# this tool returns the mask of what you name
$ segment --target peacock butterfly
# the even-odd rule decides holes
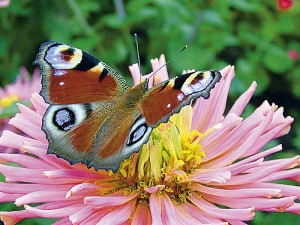
[[[218,70],[190,72],[162,82],[148,89],[148,79],[130,89],[123,77],[113,69],[101,61],[81,50],[63,43],[50,41],[41,45],[34,64],[40,66],[42,79],[42,89],[40,93],[46,102],[50,104],[43,118],[42,130],[44,131],[49,142],[48,153],[66,159],[72,164],[80,162],[97,170],[101,169],[117,171],[122,160],[129,157],[132,153],[137,152],[148,139],[151,131],[161,123],[166,122],[173,113],[179,112],[182,107],[190,103],[193,98],[202,97],[206,99],[210,96],[210,91],[222,77]]]

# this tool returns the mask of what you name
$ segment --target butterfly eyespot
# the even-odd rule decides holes
[[[147,125],[146,121],[144,117],[141,116],[136,119],[131,128],[125,144],[126,145],[126,149],[124,152],[126,155],[128,152],[130,153],[138,151],[141,146],[145,143],[146,143],[149,137],[152,130],[152,127]]]
[[[146,123],[143,124],[137,127],[134,131],[130,133],[129,138],[127,142],[127,145],[131,145],[137,142],[142,139],[147,130],[148,125],[147,127]]]
[[[82,52],[78,50],[75,48],[70,48],[69,46],[65,45],[53,45],[53,47],[48,49],[45,53],[44,59],[51,67],[51,68],[55,69],[54,73],[56,73],[53,75],[65,75],[64,71],[66,71],[66,69],[70,69],[74,68],[81,62],[82,58]],[[58,72],[57,70],[63,70]]]
[[[54,113],[53,120],[53,122],[56,126],[59,129],[64,131],[68,131],[69,130],[74,126],[75,122],[75,115],[73,111],[67,108],[62,108],[58,110]]]
[[[76,50],[72,48],[69,48],[61,52],[62,54],[63,59],[66,61],[70,61],[74,55],[74,54]]]

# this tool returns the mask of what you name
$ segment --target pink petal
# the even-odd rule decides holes
[[[160,79],[160,82],[162,82],[169,79],[168,75],[167,68],[168,67],[164,66],[166,64],[166,60],[164,54],[162,54],[158,60],[157,58],[153,60],[153,59],[151,60],[152,70],[154,72],[159,75]],[[159,82],[153,82],[156,84]],[[151,73],[150,75],[152,75]]]
[[[152,224],[159,225],[163,225],[162,216],[161,218],[162,210],[162,199],[161,195],[154,193],[156,194],[151,194],[149,201],[150,210],[151,212]]]
[[[103,208],[100,210],[95,210],[95,214],[94,212],[93,214],[88,216],[86,219],[82,220],[83,221],[79,224],[96,224],[106,215],[112,211],[116,209],[116,207],[106,207],[108,208]]]
[[[263,157],[265,157],[282,150],[282,145],[279,145],[272,148],[256,154],[250,157],[244,159],[240,161],[226,167],[225,168],[231,171],[232,174],[234,175],[239,173],[239,171],[246,171],[244,170],[245,168],[249,169],[249,165],[251,166],[256,164],[257,166],[262,165],[261,161],[263,161]],[[254,163],[254,164],[252,163],[253,161]],[[256,160],[258,161],[255,161]]]
[[[0,190],[6,193],[13,194],[13,193],[22,194],[27,194],[33,192],[47,190],[51,189],[52,190],[68,190],[75,185],[72,184],[68,185],[62,185],[42,184],[37,184],[39,185],[32,183],[34,184],[26,183],[6,183],[0,182]]]
[[[165,185],[155,185],[157,186],[148,187],[144,187],[144,191],[146,191],[148,193],[152,194],[165,188]]]
[[[134,216],[132,221],[132,225],[138,225],[142,224],[144,225],[148,225],[152,224],[151,215],[150,216],[150,211],[149,207],[147,203],[139,202],[137,208],[136,208]]]
[[[126,203],[130,201],[136,197],[139,193],[140,192],[135,191],[130,194],[131,195],[126,196],[122,196],[118,197],[110,196],[105,197],[103,196],[93,196],[85,197],[84,199],[84,203],[90,205],[96,206],[100,208],[100,207],[113,206],[118,206]]]
[[[10,120],[9,124],[10,124],[17,128],[26,134],[30,136],[34,139],[39,140],[43,143],[47,143],[47,140],[44,132],[41,131],[41,126],[36,125],[31,122],[33,121],[30,121],[20,114],[16,114],[16,116]],[[35,115],[37,115],[36,113]]]
[[[294,213],[300,215],[300,204],[298,203],[294,203],[293,205],[287,208],[285,208],[271,209],[268,211],[273,212],[289,212]]]
[[[234,104],[229,111],[228,114],[233,113],[237,115],[238,116],[240,116],[245,108],[249,102],[255,91],[257,87],[257,83],[255,82],[253,82],[246,92],[245,92],[236,100]]]
[[[140,78],[141,74],[138,64],[136,64],[138,63],[134,64],[128,67],[133,79],[133,82],[134,86],[135,86],[140,83]]]
[[[192,195],[188,196],[188,199],[197,206],[205,213],[212,217],[212,218],[227,219],[238,219],[243,221],[252,220],[254,216],[254,209],[253,207],[246,209],[222,209],[215,206],[202,199],[195,196],[195,195]]]
[[[49,105],[46,103],[45,102],[41,96],[37,93],[35,93],[37,92],[33,93],[31,99],[30,99],[34,108],[37,110],[37,114],[40,115],[44,115]]]
[[[287,197],[275,199],[265,198],[261,197],[241,198],[224,198],[224,196],[220,197],[221,196],[216,196],[205,194],[202,196],[209,201],[215,202],[215,203],[229,207],[234,208],[245,208],[252,207],[256,210],[268,211],[273,208],[277,208],[283,211],[294,204],[295,197]]]
[[[233,164],[235,166],[231,166],[231,165],[225,168],[229,169],[232,175],[232,176],[241,174],[246,171],[248,171],[253,168],[258,168],[262,166],[263,164],[263,160],[265,159],[261,158],[256,161],[248,163],[243,164],[245,165],[236,166]]]
[[[35,155],[45,161],[49,164],[54,166],[55,168],[60,169],[71,169],[75,167],[75,165],[71,165],[70,163],[63,159],[59,158],[52,154],[46,154],[48,146],[49,145],[40,144],[40,145],[35,147],[30,145],[25,142],[23,148],[22,147],[23,152],[27,152],[31,154]]]
[[[57,218],[68,217],[73,214],[85,207],[84,206],[83,204],[77,204],[79,205],[74,204],[70,204],[70,206],[63,207],[55,209],[40,209],[37,207],[32,207],[28,205],[26,205],[24,206],[25,210],[31,214],[35,215],[35,217],[50,218]]]
[[[281,190],[280,189],[260,188],[241,188],[239,189],[235,188],[232,190],[228,189],[228,190],[217,188],[210,187],[195,183],[193,183],[190,188],[194,189],[200,192],[200,193],[204,193],[212,195],[214,195],[222,197],[226,196],[226,198],[239,198],[260,197],[279,197],[280,195]]]
[[[18,135],[10,131],[6,130],[4,131],[3,131],[2,135],[0,138],[0,145],[2,146],[9,147],[13,148],[18,149],[20,150],[23,145],[24,142],[28,142],[30,143],[37,144],[41,142],[19,135]]]
[[[92,183],[82,183],[74,186],[67,192],[66,197],[66,198],[70,198],[72,196],[77,193],[80,193],[80,195],[87,195],[89,193],[93,193],[97,192],[97,191],[99,188],[99,186],[95,185]]]
[[[125,204],[120,207],[115,208],[114,210],[106,214],[97,224],[97,225],[108,224],[122,224],[122,223],[127,221],[132,213],[134,209],[136,201],[136,199],[134,199]]]
[[[230,158],[233,155],[237,154],[236,148],[240,146],[249,136],[251,131],[252,131],[262,123],[264,119],[264,116],[258,111],[257,111],[251,115],[240,124],[231,131],[224,137],[223,138],[223,142],[219,140],[217,144],[213,147],[216,150],[207,152],[207,154],[203,162],[210,161],[219,157],[218,159],[224,161],[223,157],[227,157],[226,161],[230,160],[232,161],[230,162],[235,161]],[[206,146],[202,146],[204,150],[205,148],[206,150]],[[223,155],[226,154],[225,156],[220,157],[219,156]],[[209,162],[210,165],[213,162]],[[214,162],[214,168],[215,166],[215,162]],[[224,162],[222,162],[223,166]],[[234,140],[236,141],[231,141]]]
[[[202,132],[207,130],[214,125],[219,122],[225,110],[228,93],[231,82],[234,75],[234,67],[228,66],[221,70],[222,78],[220,82],[216,84],[216,87],[212,90],[210,94],[210,98],[206,100],[202,98],[198,98],[194,106],[194,112],[192,124],[192,129],[196,129]]]
[[[191,216],[199,221],[203,224],[208,224],[223,225],[227,224],[225,221],[224,223],[222,219],[213,218],[208,215],[205,213],[200,209],[194,205],[190,203],[186,202],[182,204],[180,204],[176,207],[181,208],[190,214]]]
[[[27,182],[38,183],[42,183],[41,181],[45,180],[45,177],[42,176],[43,170],[33,169],[29,169],[17,167],[15,167],[3,165],[0,164],[0,171],[8,180],[16,182],[24,182],[29,183]]]
[[[41,128],[42,124],[42,115],[37,114],[36,111],[33,110],[21,104],[17,104],[18,107],[20,111],[17,115],[23,119],[28,120],[33,124]],[[41,131],[41,129],[38,130]]]
[[[276,136],[281,136],[280,133],[288,127],[289,127],[293,121],[294,120],[290,117],[289,116],[285,122],[285,123],[277,125],[275,128],[262,135],[261,136],[258,140],[256,145],[254,145],[252,149],[248,152],[249,153],[243,156],[251,155],[256,153],[261,149],[271,140],[275,139]]]
[[[295,181],[300,181],[300,168],[296,169],[290,170],[279,171],[275,173],[271,174],[267,176],[260,180],[266,182],[272,181],[285,179],[289,179],[293,180],[294,177],[295,179]],[[299,158],[299,156],[296,156],[296,158]],[[299,179],[296,179],[297,178]]]
[[[228,171],[224,171],[218,172],[205,170],[200,169],[196,169],[194,173],[192,174],[186,179],[182,182],[189,182],[193,181],[194,182],[198,182],[203,184],[207,184],[216,183],[225,184],[231,177],[231,173]]]
[[[75,213],[69,217],[70,221],[73,223],[71,224],[79,224],[81,223],[92,216],[92,215],[98,211],[98,210],[93,207],[89,206],[88,206],[84,208]],[[104,212],[105,212],[105,210],[101,210]],[[101,218],[105,215],[103,212],[103,216]]]
[[[216,153],[215,150],[216,150],[215,145],[218,144],[219,140],[226,140],[226,135],[228,135],[228,133],[240,124],[242,124],[241,123],[243,119],[239,117],[234,114],[228,114],[224,119],[222,122],[222,127],[218,129],[216,129],[201,140],[201,144],[206,153],[210,155],[210,159]],[[209,159],[209,158],[207,159],[208,161]]]
[[[40,159],[30,156],[23,154],[7,154],[4,153],[0,154],[0,159],[3,159],[12,162],[16,163],[24,167],[31,169],[38,169],[42,168],[47,169],[53,169],[55,168],[51,165]]]
[[[259,171],[261,172],[247,174],[240,176],[234,176],[229,180],[228,180],[226,184],[222,184],[225,185],[238,185],[250,183],[258,181],[269,175],[285,168],[289,165],[294,163],[296,162],[298,157],[294,157],[294,158],[289,159],[281,163],[278,163],[268,167],[263,170]]]
[[[15,203],[17,206],[26,205],[24,204],[39,203],[56,201],[66,201],[65,196],[67,191],[65,190],[53,190],[49,189],[51,190],[45,190],[33,192],[27,194],[22,196],[17,199],[16,199]]]
[[[163,194],[162,197],[162,215],[161,213],[162,220],[164,224],[184,224],[179,221],[176,215],[174,206],[172,202],[167,194]]]
[[[22,196],[22,194],[11,194],[11,193],[9,194],[1,192],[0,193],[0,201],[3,202],[11,202],[16,201],[14,200]]]
[[[297,199],[300,199],[300,188],[299,186],[295,186],[282,184],[271,183],[255,182],[256,183],[252,183],[245,185],[244,185],[240,187],[247,188],[269,188],[280,189],[282,194],[282,196],[286,197],[287,196],[297,196]],[[237,188],[239,188],[239,186],[234,186]]]
[[[86,170],[84,171],[77,169],[73,169],[62,169],[58,170],[44,171],[43,174],[50,179],[56,179],[65,178],[77,180],[83,180],[83,177],[85,181],[90,180],[95,180],[99,179],[100,180],[107,181],[106,179],[112,180],[113,179],[109,177],[107,173],[99,171],[99,174],[98,172]]]
[[[186,203],[182,203],[180,204],[174,204],[175,212],[176,216],[181,223],[181,224],[190,225],[203,225],[203,223],[198,220],[188,212],[182,207],[179,206]],[[198,214],[199,216],[199,213],[198,212],[201,210],[198,210],[197,215]]]
[[[253,124],[257,124],[253,122],[255,121],[250,121],[251,116],[246,119],[239,128],[234,131],[238,131],[240,132],[236,132],[234,136],[230,135],[227,140],[235,140],[234,143],[240,143],[239,147],[237,144],[227,143],[227,146],[224,142],[218,147],[221,149],[225,149],[228,151],[223,156],[215,159],[210,162],[210,164],[214,165],[214,167],[219,167],[227,165],[236,160],[240,158],[254,145],[255,145],[258,139],[264,131],[268,124],[270,123],[273,113],[271,110],[268,114],[264,119],[257,127],[253,128],[252,127]],[[231,151],[230,150],[230,149],[235,149]],[[241,140],[243,140],[242,144]]]

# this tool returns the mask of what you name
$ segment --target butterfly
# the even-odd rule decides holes
[[[63,43],[49,41],[41,45],[34,64],[41,68],[42,84],[42,89],[40,93],[46,103],[50,104],[43,117],[42,128],[46,135],[49,145],[47,153],[55,155],[68,161],[72,164],[80,162],[97,170],[101,169],[117,171],[122,161],[133,153],[138,151],[148,140],[152,130],[160,124],[167,121],[172,114],[179,112],[182,107],[190,103],[192,99],[201,97],[209,99],[210,91],[221,78],[220,72],[216,70],[190,72],[162,82],[148,89],[148,79],[131,88],[120,74],[100,60],[79,49]]]

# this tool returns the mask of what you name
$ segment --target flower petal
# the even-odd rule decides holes
[[[132,213],[134,209],[136,201],[136,199],[134,199],[125,204],[120,207],[115,208],[112,212],[107,213],[97,224],[97,225],[108,224],[112,224],[110,225],[117,224],[121,224],[127,221]]]
[[[98,207],[98,208],[108,206],[106,205],[114,206],[118,206],[126,203],[130,201],[136,197],[139,193],[137,192],[132,192],[130,195],[126,196],[117,196],[119,197],[109,196],[106,197],[102,196],[93,196],[85,197],[84,199],[84,203],[90,205],[92,205]]]
[[[138,225],[142,224],[144,225],[148,225],[152,224],[151,216],[150,214],[150,210],[148,204],[143,202],[139,202],[136,209],[132,222],[132,225]]]
[[[214,218],[225,219],[236,219],[236,215],[238,215],[239,219],[243,221],[252,220],[254,216],[254,207],[252,207],[245,209],[222,209],[217,207],[202,199],[195,196],[196,195],[190,195],[192,196],[188,196],[188,199],[197,206],[203,211],[210,216]]]
[[[162,215],[162,199],[161,195],[154,193],[155,194],[151,194],[149,201],[150,211],[151,212],[152,224],[158,225],[162,225],[165,223],[163,223],[161,215]]]

